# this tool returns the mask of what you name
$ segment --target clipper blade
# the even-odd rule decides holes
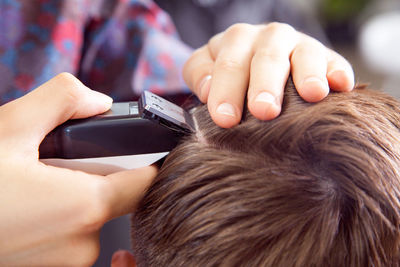
[[[139,113],[142,117],[163,125],[175,131],[179,132],[190,133],[195,131],[194,123],[191,115],[186,111],[182,108],[173,103],[168,101],[163,98],[156,95],[148,91],[142,92],[139,102]]]

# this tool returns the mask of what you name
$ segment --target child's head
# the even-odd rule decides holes
[[[190,136],[168,156],[154,183],[145,196],[133,218],[133,242],[135,256],[139,266],[361,266],[397,266],[399,261],[400,233],[400,106],[397,101],[381,93],[365,90],[356,90],[350,93],[331,94],[322,102],[315,104],[306,103],[296,94],[293,88],[288,88],[282,113],[277,119],[267,122],[259,121],[247,113],[242,123],[232,129],[220,129],[211,120],[205,107],[199,108],[195,114],[198,127],[197,133]]]

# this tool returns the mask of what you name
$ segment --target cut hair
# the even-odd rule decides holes
[[[400,230],[400,103],[383,93],[366,89],[356,89],[348,93],[331,93],[323,101],[313,104],[302,101],[290,81],[286,88],[282,112],[278,118],[271,121],[260,121],[246,111],[240,125],[230,129],[222,129],[214,124],[205,106],[196,109],[194,114],[198,127],[197,132],[188,136],[166,159],[158,175],[132,218],[132,239],[134,252],[138,266],[372,266],[399,266]]]

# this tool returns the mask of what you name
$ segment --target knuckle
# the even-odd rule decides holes
[[[219,60],[217,67],[221,69],[222,70],[229,72],[241,72],[245,71],[245,66],[240,62],[234,59],[224,58]]]
[[[77,84],[79,81],[75,76],[70,73],[66,72],[62,72],[56,76],[56,78],[64,83],[71,84]]]
[[[63,91],[65,95],[67,101],[73,105],[77,103],[81,99],[83,88],[83,84],[73,75],[67,72],[64,72],[57,75],[56,78],[59,85],[59,89]]]
[[[184,65],[184,69],[187,68],[195,66],[196,64],[199,60],[199,57],[201,60],[203,52],[200,48],[192,52],[192,53],[185,63]]]
[[[204,45],[203,47],[198,48],[195,50],[193,52],[190,58],[191,59],[195,58],[202,55],[203,51],[202,50],[204,49]]]
[[[249,24],[245,23],[237,23],[231,26],[226,30],[226,34],[236,36],[236,35],[240,35],[245,32],[249,32],[253,26]]]
[[[267,24],[265,28],[266,31],[274,33],[278,32],[293,33],[297,31],[290,25],[285,23],[276,22],[272,22],[268,24]]]
[[[328,51],[328,49],[319,41],[311,37],[307,36],[303,38],[302,38],[298,45],[299,47],[303,47],[311,49],[326,50],[327,53]]]
[[[219,41],[219,39],[221,39],[224,34],[224,32],[220,32],[222,33],[219,33],[215,35],[211,38],[209,40],[207,44],[205,44],[209,47],[210,51],[214,50],[212,48],[216,46],[216,45]]]
[[[269,62],[277,62],[281,63],[288,64],[290,63],[288,55],[284,53],[278,49],[269,49],[265,48],[263,49],[259,49],[255,52],[254,57],[262,59],[262,61]]]
[[[190,87],[192,86],[191,74],[193,73],[193,63],[194,59],[193,54],[185,63],[182,70],[182,75],[184,80],[186,84]]]
[[[56,76],[56,79],[66,87],[75,88],[73,89],[78,89],[82,87],[82,83],[80,82],[78,78],[76,78],[73,74],[66,72],[62,72]]]
[[[192,90],[197,88],[193,88],[197,81],[198,77],[204,76],[204,72],[210,73],[212,70],[212,62],[211,62],[205,59],[204,59],[203,53],[205,52],[198,49],[193,52],[193,53],[191,57],[185,62],[182,73],[183,74],[183,78],[186,83]]]
[[[303,42],[302,42],[296,46],[293,52],[293,55],[302,54],[322,55],[326,57],[327,59],[328,55],[322,44],[318,42],[310,41],[305,41]]]
[[[292,54],[294,54],[291,56],[296,56],[296,55],[310,52],[311,50],[309,46],[301,44],[299,44],[294,50]]]
[[[200,49],[196,49],[198,50],[195,50],[184,64],[183,69],[183,73],[184,75],[190,73],[188,72],[193,72],[193,68],[196,68],[198,64],[198,62],[200,62],[202,61],[198,59],[200,58],[201,60],[201,53],[202,53]]]

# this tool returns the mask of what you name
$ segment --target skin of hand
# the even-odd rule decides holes
[[[290,73],[298,92],[303,99],[310,102],[316,102],[321,100],[328,94],[330,89],[343,92],[351,91],[354,86],[354,74],[351,66],[347,60],[315,39],[297,31],[289,25],[275,22],[264,25],[235,24],[223,32],[216,35],[205,45],[195,51],[186,63],[183,70],[184,79],[187,84],[203,103],[207,103],[212,118],[217,125],[226,128],[232,127],[240,122],[245,98],[247,97],[248,108],[255,117],[261,120],[269,120],[278,116],[281,111],[284,87]]]
[[[117,251],[113,254],[111,263],[111,267],[136,267],[137,265],[134,257],[129,251],[125,250],[121,250]]]
[[[110,174],[106,176],[102,176],[45,165],[38,160],[38,146],[49,131],[58,125],[69,119],[89,117],[106,111],[111,107],[112,99],[104,95],[89,89],[71,74],[64,73],[57,76],[25,96],[0,107],[0,241],[0,266],[91,266],[99,255],[99,231],[103,224],[113,218],[132,212],[157,173],[157,169],[153,166]]]

